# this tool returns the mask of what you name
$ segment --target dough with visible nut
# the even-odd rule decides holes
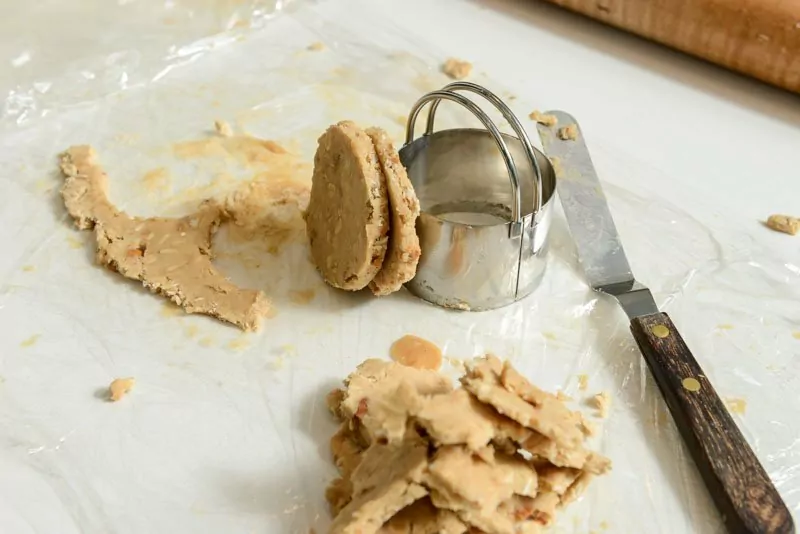
[[[356,291],[366,287],[379,271],[383,263],[387,248],[389,225],[389,205],[385,180],[374,144],[368,135],[353,122],[344,121],[330,127],[319,139],[315,156],[310,201],[305,215],[307,231],[314,263],[326,282],[337,288]]]
[[[65,179],[62,194],[66,208],[79,229],[93,229],[96,237],[96,261],[127,278],[141,281],[145,287],[168,298],[189,313],[206,314],[236,325],[245,330],[256,330],[260,319],[270,310],[270,303],[261,291],[243,289],[230,282],[211,262],[211,239],[224,216],[223,208],[214,201],[205,201],[196,213],[180,218],[148,218],[132,217],[117,209],[107,198],[107,175],[95,162],[96,154],[90,146],[74,146],[61,155],[61,169]]]
[[[388,251],[380,269],[368,286],[375,295],[386,295],[401,289],[402,285],[414,277],[421,253],[419,241],[416,231],[416,221],[419,216],[420,208],[418,198],[396,151],[386,132],[378,128],[370,128],[366,132],[373,142],[385,179],[388,192],[391,217],[388,244]]]

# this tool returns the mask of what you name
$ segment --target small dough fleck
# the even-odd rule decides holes
[[[557,116],[549,114],[544,114],[538,111],[539,110],[535,110],[529,114],[529,118],[540,124],[551,127],[556,125],[558,122]]]
[[[307,50],[312,51],[321,51],[325,49],[325,46],[323,42],[317,41],[307,46]]]
[[[126,378],[118,378],[112,381],[109,387],[109,395],[108,397],[111,402],[116,402],[122,399],[135,385],[135,379],[131,377]]]
[[[563,140],[576,140],[578,135],[577,125],[572,124],[566,126],[559,129],[557,133],[558,137]]]
[[[403,365],[420,369],[439,370],[442,363],[442,351],[438,346],[431,342],[422,338],[412,335],[406,335],[394,342],[390,348],[390,355],[393,360]]]
[[[782,232],[791,235],[796,235],[800,230],[800,218],[786,215],[774,214],[776,215],[770,215],[766,223],[768,227],[776,231]]]
[[[735,414],[744,415],[746,411],[747,405],[747,401],[743,398],[726,398],[725,401],[728,408],[731,413]]]
[[[592,397],[590,401],[593,406],[598,410],[598,416],[604,419],[608,417],[609,412],[611,404],[611,397],[609,393],[605,391],[602,391]]]
[[[241,288],[230,282],[211,262],[211,240],[224,216],[224,209],[213,200],[204,201],[196,213],[180,218],[151,218],[131,217],[111,204],[107,196],[107,174],[95,163],[96,155],[91,146],[74,146],[61,155],[61,170],[65,179],[62,194],[66,208],[80,230],[94,230],[96,242],[96,262],[128,278],[138,280],[147,288],[166,297],[189,313],[205,314],[233,324],[245,330],[256,330],[261,317],[270,312],[270,305],[265,295],[260,291]]]
[[[350,121],[342,121],[328,128],[318,141],[318,148],[315,155],[311,194],[305,217],[312,258],[318,270],[327,283],[336,288],[357,291],[367,286],[381,268],[387,251],[389,227],[389,204],[385,180],[374,144],[366,132]]]
[[[473,67],[472,63],[455,58],[448,58],[442,66],[442,72],[451,78],[457,80],[461,80],[469,77],[472,71]]]
[[[229,123],[223,120],[215,120],[214,124],[216,132],[220,135],[224,137],[233,137],[233,130]]]

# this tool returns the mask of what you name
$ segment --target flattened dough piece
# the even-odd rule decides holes
[[[475,452],[486,446],[491,440],[497,438],[501,433],[498,428],[508,425],[518,425],[517,423],[499,414],[491,408],[481,403],[477,399],[464,389],[456,389],[450,393],[426,397],[422,400],[421,408],[415,415],[416,419],[426,430],[431,438],[439,445],[450,445],[465,444],[471,451]]]
[[[570,448],[579,446],[583,439],[579,424],[579,418],[564,406],[555,396],[540,390],[531,384],[507,363],[503,365],[496,357],[490,355],[483,358],[478,358],[469,366],[467,374],[462,378],[463,386],[481,401],[492,406],[499,412],[527,427],[540,433],[555,441],[558,445]]]
[[[397,514],[379,530],[379,534],[462,534],[467,531],[467,527],[453,511],[437,509],[427,496],[406,507]]]
[[[392,441],[403,439],[406,431],[408,417],[420,409],[421,395],[444,393],[452,390],[452,385],[448,379],[435,371],[412,368],[395,363],[376,359],[369,359],[364,362],[345,380],[346,388],[344,398],[340,405],[341,412],[346,419],[355,418],[359,423],[362,435],[370,443],[380,437]]]
[[[399,511],[427,495],[428,491],[420,484],[427,464],[427,446],[424,441],[411,439],[397,444],[373,444],[364,454],[361,462],[352,475],[353,498],[334,519],[329,532],[333,534],[371,534],[376,532]]]
[[[213,201],[204,202],[197,213],[181,218],[146,218],[132,217],[114,207],[107,198],[107,174],[95,163],[96,155],[91,146],[74,146],[61,155],[61,169],[65,179],[62,194],[67,209],[79,229],[95,229],[97,262],[129,278],[141,281],[145,287],[168,298],[189,313],[206,314],[233,324],[245,330],[257,330],[259,319],[269,311],[270,305],[265,295],[259,291],[243,289],[233,284],[211,264],[211,240],[223,217],[223,209]]]
[[[397,152],[385,131],[378,128],[371,128],[365,131],[373,142],[386,182],[388,192],[391,221],[388,243],[388,251],[380,270],[369,284],[371,292],[378,296],[386,295],[401,289],[402,285],[414,277],[421,252],[419,241],[416,231],[416,223],[420,210],[418,199]]]
[[[430,487],[448,495],[455,495],[475,505],[487,510],[495,510],[501,502],[505,501],[515,494],[531,497],[537,495],[537,474],[533,466],[517,455],[511,456],[498,452],[491,463],[478,457],[462,446],[446,446],[439,449],[429,467],[429,476],[427,480]]]
[[[326,282],[337,288],[356,291],[366,287],[379,271],[386,255],[389,227],[389,206],[385,180],[373,142],[367,134],[351,121],[344,121],[330,127],[319,139],[315,156],[310,199],[306,214],[306,228],[314,263]]]

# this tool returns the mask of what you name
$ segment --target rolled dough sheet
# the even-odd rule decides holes
[[[129,216],[112,205],[107,198],[107,175],[95,161],[96,155],[91,146],[73,146],[61,155],[61,170],[65,179],[62,194],[67,209],[79,229],[95,229],[97,262],[128,278],[141,281],[145,287],[168,298],[189,313],[205,314],[233,324],[245,330],[257,330],[260,318],[270,310],[270,304],[263,292],[237,287],[215,268],[211,261],[211,239],[224,216],[223,208],[212,200],[204,201],[196,213],[182,218],[142,218]]]

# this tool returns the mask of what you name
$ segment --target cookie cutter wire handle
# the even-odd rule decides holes
[[[535,155],[535,150],[525,129],[510,108],[496,95],[484,87],[471,82],[461,81],[456,81],[445,86],[442,90],[451,91],[459,89],[475,93],[487,100],[496,108],[509,123],[525,149],[526,155],[535,175],[535,193],[532,222],[532,226],[536,224],[540,215],[542,196],[542,172]],[[436,110],[439,104],[438,100],[431,105],[428,114],[425,135],[433,133]]]
[[[408,118],[405,144],[407,145],[413,142],[416,123],[419,113],[426,104],[433,102],[431,109],[442,99],[453,101],[464,107],[480,120],[493,137],[500,151],[508,171],[512,189],[513,200],[512,205],[512,222],[509,229],[509,237],[513,238],[521,235],[523,223],[521,213],[521,198],[518,172],[512,155],[499,130],[492,120],[482,109],[469,99],[452,91],[439,90],[428,93],[419,99],[413,106]],[[430,135],[433,131],[426,131],[425,135]]]

